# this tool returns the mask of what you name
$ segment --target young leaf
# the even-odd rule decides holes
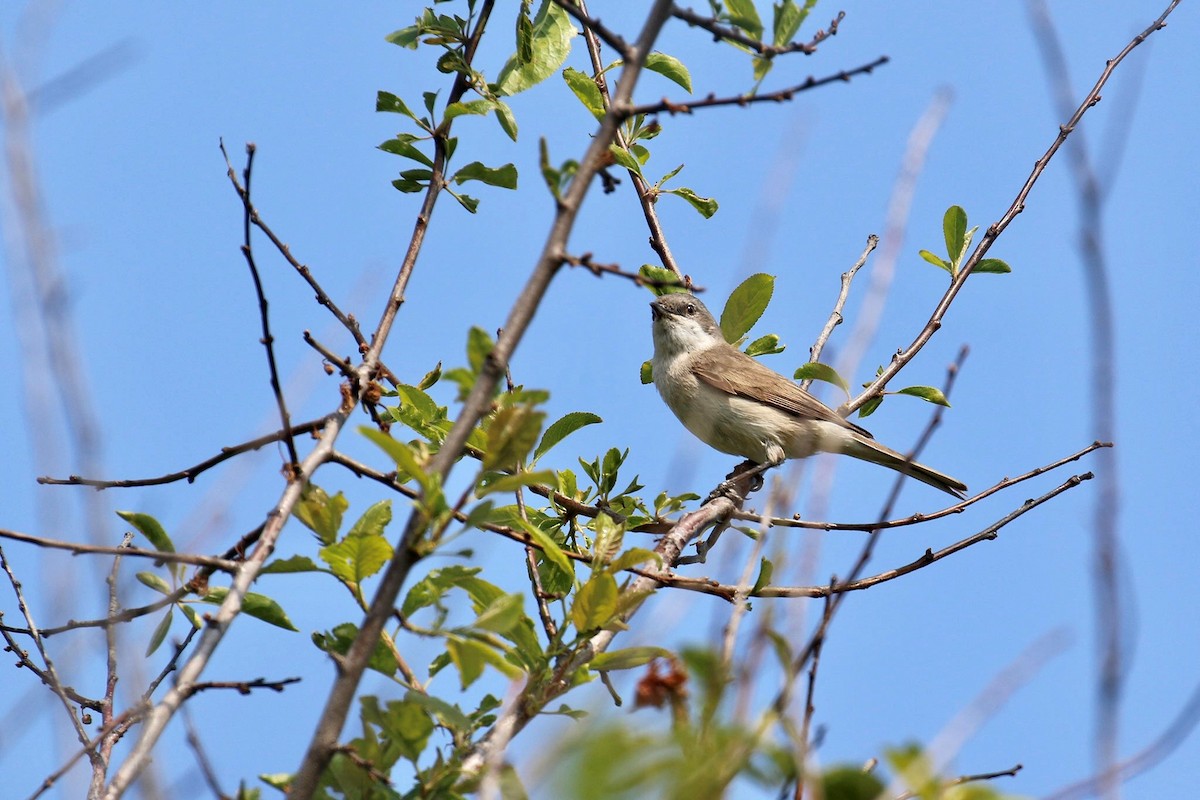
[[[148,657],[153,654],[162,643],[170,629],[173,616],[173,612],[174,606],[169,606],[165,614],[153,632],[144,655]]]
[[[692,85],[690,73],[684,64],[674,57],[658,52],[651,52],[647,57],[644,65],[646,69],[660,74],[679,85],[690,94],[692,90]]]
[[[280,605],[272,599],[264,595],[252,592],[247,592],[242,599],[242,612],[268,623],[287,630],[294,631],[298,630],[290,620]],[[219,605],[224,602],[229,590],[225,587],[211,587],[202,599],[203,602]]]
[[[171,591],[170,587],[161,577],[154,573],[144,571],[135,573],[137,580],[152,589],[159,592],[164,595],[170,595]]]
[[[514,142],[517,140],[518,132],[518,126],[510,106],[500,101],[496,101],[495,107],[496,117],[499,124],[505,134]]]
[[[394,94],[384,91],[377,92],[376,112],[382,112],[399,113],[416,120],[416,117],[403,101],[401,98]]]
[[[293,514],[299,521],[315,533],[322,544],[329,544],[336,540],[342,521],[344,511],[348,508],[349,503],[341,492],[330,498],[325,491],[315,484],[309,483],[302,490],[300,501],[294,507]]]
[[[562,74],[564,79],[570,89],[597,120],[602,119],[605,113],[603,98],[595,81],[584,73],[572,68],[566,68]]]
[[[532,52],[518,53],[511,57],[501,69],[493,88],[497,94],[510,96],[526,90],[553,74],[565,61],[571,49],[571,41],[577,32],[571,22],[569,15],[553,0],[544,0],[534,20],[530,45]],[[529,58],[520,58],[529,53]]]
[[[987,258],[979,261],[973,269],[971,274],[1004,274],[1012,271],[1009,265],[1001,259]]]
[[[175,552],[172,540],[158,521],[152,516],[138,512],[118,511],[117,514],[141,533],[149,542],[154,550],[161,552]]]
[[[674,292],[687,291],[681,278],[670,270],[663,267],[648,264],[644,264],[638,269],[638,274],[646,283],[654,294],[658,296]]]
[[[350,537],[377,536],[382,536],[386,527],[392,519],[391,500],[381,500],[371,505],[354,524],[346,536]]]
[[[672,652],[663,648],[652,646],[637,646],[603,653],[598,655],[589,662],[588,667],[594,670],[618,670],[638,668],[658,658],[668,659],[674,656]]]
[[[883,396],[880,395],[864,403],[860,408],[858,413],[860,418],[864,418],[871,415],[879,406],[883,400]]]
[[[840,388],[849,396],[850,390],[848,384],[837,371],[828,365],[816,362],[809,362],[797,369],[793,378],[798,381],[809,380],[820,380],[834,385]]]
[[[635,174],[641,176],[641,167],[636,158],[625,149],[615,144],[609,146],[610,153],[617,164]]]
[[[952,268],[950,263],[933,253],[922,248],[919,252],[920,257],[929,263],[934,265],[948,272],[952,272]]]
[[[764,273],[756,273],[745,280],[731,293],[721,314],[720,327],[723,335],[728,342],[737,342],[748,332],[759,319],[767,306],[773,294],[774,276]]]
[[[768,558],[761,558],[760,565],[760,570],[752,589],[750,593],[754,594],[760,591],[767,586],[769,586],[773,572],[773,564]]]
[[[662,561],[661,555],[649,549],[634,547],[622,553],[610,563],[610,569],[615,572],[645,563],[649,561],[655,561],[661,565]]]
[[[777,354],[785,351],[786,346],[780,344],[780,339],[778,335],[772,333],[760,337],[747,345],[744,352],[752,357],[756,356]]]
[[[259,573],[260,575],[267,574],[283,574],[322,571],[308,556],[295,555],[288,558],[275,560],[265,566]]]
[[[448,104],[444,112],[443,119],[448,121],[463,115],[473,115],[486,116],[492,109],[492,104],[489,100],[483,99],[465,102],[457,102]]]
[[[650,384],[654,381],[653,377],[652,362],[648,360],[642,363],[640,370],[640,382],[644,385]]]
[[[468,362],[473,372],[477,374],[481,371],[484,360],[494,347],[494,343],[487,332],[477,326],[472,326],[468,331],[467,352]]]
[[[576,629],[581,633],[597,629],[609,622],[617,610],[618,588],[614,577],[607,573],[596,573],[577,591],[571,611],[572,621]]]
[[[506,474],[486,473],[485,478],[493,478],[485,481],[481,480],[476,489],[476,496],[481,498],[489,494],[508,492],[512,492],[520,488],[535,485],[555,485],[556,477],[554,471],[545,470],[541,471],[524,471],[514,474]]]
[[[482,464],[486,470],[511,469],[523,463],[537,439],[545,414],[528,406],[507,406],[498,410],[487,425],[487,444]]]
[[[319,552],[320,557],[330,568],[334,575],[349,584],[356,586],[375,574],[390,560],[393,550],[389,542],[381,536],[348,536],[341,541],[323,548]]]
[[[572,575],[573,571],[568,558],[558,543],[553,540],[550,535],[534,524],[518,518],[514,521],[514,525],[529,535],[532,540],[542,552],[544,558],[552,563],[567,575]]]
[[[743,29],[752,37],[761,40],[763,29],[762,23],[753,0],[726,0],[725,5],[729,20],[735,25]]]
[[[570,434],[586,426],[602,422],[601,417],[589,412],[571,412],[557,420],[546,429],[534,453],[535,461]]]
[[[442,363],[440,360],[435,367],[424,375],[418,384],[416,388],[423,392],[436,384],[441,377],[442,371]]]
[[[774,4],[773,37],[772,43],[777,46],[782,46],[791,42],[811,9],[816,4],[816,0],[807,0],[803,9],[796,5],[795,0],[783,0],[783,2]]]
[[[457,171],[451,179],[459,185],[471,180],[479,181],[489,185],[515,190],[517,186],[518,174],[514,165],[510,163],[496,168],[487,167],[480,162],[476,161],[468,164]]]
[[[509,632],[525,618],[523,610],[523,596],[519,594],[502,594],[479,613],[472,625],[475,628],[489,631],[503,635]]]
[[[702,197],[695,193],[692,189],[685,187],[661,190],[663,194],[672,194],[680,197],[687,202],[706,219],[711,217],[715,214],[719,207],[718,203],[715,199]]]
[[[400,134],[396,138],[390,139],[377,146],[379,150],[411,159],[428,167],[433,167],[433,161],[412,143],[420,138],[412,134]],[[410,177],[405,173],[406,177],[411,180],[415,180],[419,178]]]
[[[898,394],[908,395],[918,397],[929,402],[946,407],[951,407],[942,391],[934,387],[926,386],[913,386],[898,390]]]
[[[966,234],[967,216],[964,210],[960,206],[954,205],[946,210],[943,221],[943,228],[946,247],[948,256],[952,264],[956,266],[961,263],[960,259],[964,246]]]

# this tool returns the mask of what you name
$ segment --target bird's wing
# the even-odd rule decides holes
[[[758,401],[799,417],[829,422],[845,427],[869,438],[873,438],[869,432],[844,418],[796,384],[733,347],[713,347],[696,354],[691,361],[691,366],[698,378],[707,384],[727,394]]]

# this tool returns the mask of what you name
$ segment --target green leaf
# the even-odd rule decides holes
[[[760,570],[750,594],[756,594],[770,584],[771,579],[773,572],[773,563],[765,557],[760,560]]]
[[[412,143],[420,138],[412,134],[399,134],[398,136],[382,143],[377,147],[382,151],[408,158],[431,168],[433,167],[433,161]],[[430,176],[426,171],[410,174],[415,171],[409,171],[404,174],[407,180],[427,180]]]
[[[670,293],[687,291],[680,276],[670,270],[663,267],[644,263],[638,270],[638,274],[657,297]]]
[[[321,548],[318,555],[330,568],[333,574],[347,583],[357,586],[364,580],[376,574],[392,557],[393,549],[390,543],[381,536],[348,536],[340,542]]]
[[[745,280],[732,292],[721,314],[720,325],[722,333],[728,342],[737,342],[748,332],[759,319],[769,303],[773,293],[774,276],[764,273],[756,273]]]
[[[1005,262],[999,259],[987,258],[979,261],[972,270],[972,274],[1006,274],[1012,271],[1010,266]]]
[[[457,706],[434,696],[410,690],[404,698],[405,702],[412,703],[424,707],[440,721],[453,731],[466,732],[472,729],[471,720]]]
[[[639,176],[641,175],[641,167],[637,160],[633,155],[623,148],[615,144],[609,146],[609,151],[616,163],[620,166]]]
[[[816,0],[808,0],[803,8],[798,7],[793,0],[785,0],[774,5],[773,38],[772,43],[777,46],[783,46],[790,43],[804,21],[812,7],[816,4]]]
[[[519,594],[502,594],[477,615],[472,627],[497,633],[502,635],[509,632],[526,618],[523,609],[523,596]]]
[[[879,406],[883,400],[883,396],[881,395],[868,400],[861,406],[858,413],[860,418],[864,418],[871,415]]]
[[[505,134],[514,142],[517,140],[518,130],[518,126],[510,106],[500,101],[496,101],[495,107],[496,117],[499,124]]]
[[[571,612],[572,621],[578,632],[583,633],[597,629],[608,623],[616,612],[619,592],[615,578],[607,572],[593,573],[591,578],[577,590]]]
[[[487,332],[477,326],[473,326],[468,330],[467,353],[468,362],[473,372],[477,374],[481,371],[485,359],[495,346],[493,341]]]
[[[545,414],[528,406],[505,406],[496,412],[487,425],[487,443],[483,463],[484,469],[513,469],[517,466],[523,464],[539,435]]]
[[[156,574],[151,572],[142,571],[135,574],[136,579],[146,586],[164,595],[169,595],[173,592],[165,580]]]
[[[652,361],[648,360],[643,362],[640,369],[640,380],[643,385],[645,385],[653,383]]]
[[[749,344],[745,349],[746,354],[754,357],[764,355],[770,355],[785,352],[786,346],[780,344],[780,339],[778,335],[772,333],[760,337]]]
[[[368,696],[360,698],[360,716],[364,723],[371,723],[383,731],[388,742],[399,749],[401,757],[415,763],[424,751],[435,726],[434,722],[429,712],[419,704],[407,701],[391,700],[381,709],[377,697]]]
[[[952,272],[952,267],[950,263],[928,250],[922,249],[919,252],[920,257],[929,263],[934,265],[948,272]]]
[[[396,31],[385,37],[386,41],[408,49],[416,49],[422,32],[419,26],[414,25]]]
[[[952,264],[957,265],[961,263],[961,257],[966,240],[967,214],[960,206],[954,205],[947,209],[944,215],[943,224],[944,235],[948,256]]]
[[[497,94],[510,96],[530,88],[556,72],[566,59],[571,49],[571,40],[577,34],[568,14],[552,0],[544,0],[534,20],[531,41],[531,57],[526,59],[520,58],[521,53],[513,54],[501,69],[493,88]]]
[[[507,661],[493,648],[474,639],[458,638],[447,638],[446,649],[460,676],[461,687],[465,689],[472,685],[481,675],[484,667],[490,664],[507,676],[514,679],[521,676],[523,672],[514,665]]]
[[[541,471],[524,471],[513,474],[502,474],[488,473],[484,478],[492,478],[487,480],[481,480],[476,489],[476,496],[481,498],[490,494],[508,492],[512,492],[524,487],[538,485],[546,485],[553,486],[556,482],[555,472],[548,470]]]
[[[729,21],[745,31],[755,39],[762,39],[763,26],[753,0],[725,0],[725,6]]]
[[[373,504],[353,525],[347,535],[349,537],[376,536],[382,536],[386,527],[392,520],[391,500],[381,500]]]
[[[154,517],[139,512],[123,511],[115,512],[144,536],[155,551],[174,553],[175,549],[171,539],[162,526]]]
[[[581,102],[596,119],[600,120],[604,117],[605,109],[602,95],[595,81],[584,73],[569,67],[562,72],[565,81],[571,90]]]
[[[298,630],[290,620],[280,605],[274,600],[262,594],[247,591],[242,600],[241,610],[245,613],[260,620],[284,629],[292,631]],[[203,602],[218,605],[223,603],[229,591],[227,587],[210,587],[206,594],[201,598]]]
[[[447,188],[447,191],[464,209],[473,214],[477,212],[479,201],[477,198],[468,195],[455,193]]]
[[[599,423],[603,421],[598,415],[588,412],[577,412],[569,412],[549,426],[544,433],[534,453],[535,461],[570,434],[586,426]]]
[[[474,115],[485,116],[492,110],[493,106],[492,102],[486,99],[464,102],[457,102],[448,104],[444,112],[443,120],[448,121],[463,115]]]
[[[651,561],[656,561],[660,566],[662,562],[662,556],[652,550],[634,547],[622,553],[610,563],[609,567],[613,572],[627,569]]]
[[[441,377],[442,373],[442,363],[440,360],[435,367],[424,375],[418,383],[416,388],[423,392],[436,384]]]
[[[347,654],[353,641],[358,633],[358,628],[350,623],[342,623],[328,633],[314,632],[311,638],[315,646],[324,652],[333,653],[343,656]],[[377,642],[374,650],[367,663],[368,667],[388,676],[394,676],[398,668],[394,655],[383,642],[381,637]]]
[[[259,573],[260,575],[267,574],[282,574],[322,571],[320,567],[307,556],[295,555],[285,559],[278,559],[266,565]]]
[[[514,165],[510,163],[496,168],[488,168],[480,162],[476,161],[468,164],[457,171],[451,179],[459,185],[471,180],[479,181],[489,185],[515,190],[517,186],[518,174]]]
[[[359,431],[363,436],[377,445],[393,460],[402,476],[406,476],[417,479],[426,489],[431,483],[431,478],[420,463],[416,460],[416,455],[411,447],[374,428],[360,426]]]
[[[381,112],[399,113],[416,120],[416,117],[399,96],[385,91],[377,92],[376,111]]]
[[[173,616],[174,605],[168,607],[166,613],[156,627],[150,638],[145,654],[147,657],[153,654],[163,642],[170,629]]]
[[[834,385],[840,388],[849,395],[850,390],[848,384],[836,370],[830,366],[817,362],[808,362],[797,369],[793,378],[798,381],[809,380],[820,380]]]
[[[715,214],[719,207],[718,203],[715,199],[702,197],[695,193],[692,189],[685,187],[679,187],[677,188],[661,190],[663,194],[670,194],[678,196],[686,201],[705,218],[710,218]]]
[[[340,492],[330,498],[325,491],[315,484],[309,483],[302,490],[300,501],[293,507],[293,516],[317,535],[322,544],[329,544],[335,541],[342,523],[343,515],[349,504],[344,495]]]
[[[587,666],[592,670],[620,670],[637,668],[645,665],[658,658],[668,659],[674,656],[672,652],[663,648],[651,646],[638,646],[602,653],[596,656]]]
[[[558,543],[554,541],[549,534],[537,526],[525,520],[517,518],[513,524],[529,535],[535,544],[541,549],[543,556],[567,574],[573,574],[569,559]]]
[[[658,52],[650,52],[645,61],[645,69],[662,75],[680,86],[690,94],[693,90],[690,73],[683,63],[674,57]]]
[[[951,407],[942,391],[934,387],[926,386],[912,386],[898,390],[897,394],[908,395],[918,397],[929,402],[946,407]]]
[[[884,784],[872,773],[863,771],[861,767],[848,765],[835,767],[822,774],[821,781],[823,789],[822,796],[827,800],[872,800],[883,795],[885,788]]]
[[[528,6],[523,4],[517,17],[516,34],[517,51],[514,57],[518,63],[525,64],[533,59],[533,39],[534,29],[533,22],[528,12]]]

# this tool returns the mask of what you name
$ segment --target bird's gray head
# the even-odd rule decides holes
[[[715,319],[702,302],[693,295],[685,293],[674,293],[661,296],[650,303],[652,314],[654,340],[656,353],[666,353],[687,352],[706,349],[716,343],[724,343],[724,338]]]

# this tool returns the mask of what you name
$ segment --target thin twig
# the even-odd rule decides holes
[[[181,471],[174,472],[151,478],[115,480],[103,480],[72,475],[65,479],[46,476],[38,477],[37,483],[47,485],[77,485],[90,486],[98,489],[139,487],[161,485],[184,480],[190,483],[203,472],[237,455],[259,449],[264,446],[285,439],[288,434],[283,430],[279,430],[240,444],[222,448],[219,454]],[[323,428],[329,422],[329,417],[292,425],[290,429],[292,434],[315,433]]]
[[[300,465],[295,445],[289,414],[279,378],[274,349],[274,339],[270,329],[267,299],[253,254],[251,234],[252,228],[251,184],[252,170],[256,148],[252,142],[246,146],[247,160],[243,171],[244,189],[238,189],[244,206],[243,225],[244,240],[241,249],[251,274],[258,302],[262,335],[261,342],[266,350],[270,382],[280,417],[289,459],[289,470],[294,474]],[[233,168],[222,140],[219,146],[231,174]]]
[[[734,519],[768,524],[774,526],[830,531],[869,531],[903,527],[922,523],[960,513],[967,507],[1012,486],[1023,482],[1075,461],[1100,448],[1113,447],[1111,442],[1094,442],[1079,451],[1050,463],[1033,469],[1014,478],[1004,478],[992,486],[961,502],[935,512],[924,512],[898,519],[861,523],[848,523],[804,520],[797,518],[768,517],[753,511],[738,511],[733,514]]]
[[[873,233],[867,236],[867,244],[860,256],[850,269],[842,273],[840,280],[840,290],[830,315],[821,331],[809,350],[810,355],[809,362],[819,362],[823,350],[834,329],[844,321],[842,312],[847,301],[851,284],[856,274],[865,264],[868,257],[878,244],[880,238]],[[801,387],[807,390],[812,382],[812,378],[801,382]]]
[[[742,107],[765,102],[777,103],[790,101],[797,94],[832,83],[840,82],[844,83],[859,75],[867,75],[890,61],[888,56],[880,56],[872,61],[848,70],[843,70],[820,78],[810,77],[796,85],[768,93],[719,97],[711,93],[701,100],[672,101],[665,98],[659,102],[630,107],[626,116],[658,114],[665,112],[672,115],[680,113],[691,114],[697,109],[728,106],[732,105]]]

